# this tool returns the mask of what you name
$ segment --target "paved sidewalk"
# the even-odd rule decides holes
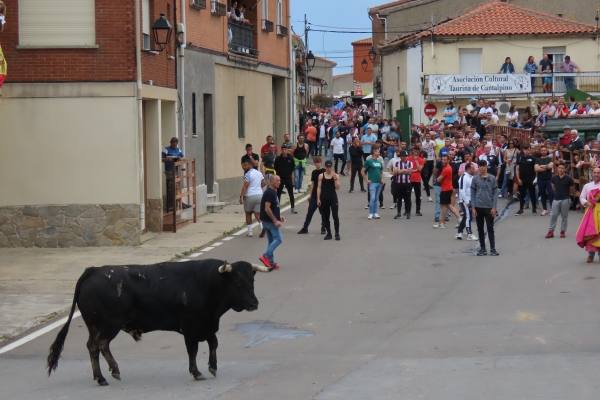
[[[133,247],[102,247],[50,249],[42,248],[0,248],[0,344],[18,336],[37,326],[53,319],[65,313],[71,305],[75,283],[86,267],[116,264],[149,264],[184,257],[194,251],[231,234],[245,226],[244,212],[240,204],[226,206],[217,213],[200,216],[195,224],[189,224],[175,233],[147,234],[142,245]],[[284,194],[282,198],[282,207],[288,203],[288,196]],[[310,173],[309,178],[304,180],[305,189],[310,178]],[[300,198],[305,194],[295,195]],[[259,233],[256,227],[255,234]]]

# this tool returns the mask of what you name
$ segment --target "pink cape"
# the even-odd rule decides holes
[[[587,208],[576,234],[576,240],[578,245],[583,248],[585,247],[588,251],[598,251],[598,242],[600,239],[599,219],[600,215],[600,203],[596,202],[600,194],[600,190],[596,189],[591,191],[588,197],[588,200],[595,205]]]

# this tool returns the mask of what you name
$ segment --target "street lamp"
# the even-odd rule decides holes
[[[159,52],[162,52],[170,42],[171,37],[173,29],[167,18],[166,19],[165,14],[160,14],[160,17],[153,23],[152,30],[155,43]]]
[[[372,62],[375,62],[377,55],[377,53],[374,47],[372,47],[369,52],[369,57]]]
[[[311,72],[314,68],[316,60],[316,59],[312,51],[309,51],[306,57],[307,69],[308,72]]]
[[[362,62],[361,63],[362,68],[364,72],[367,72],[369,62],[368,64],[368,62],[366,58],[363,58]]]

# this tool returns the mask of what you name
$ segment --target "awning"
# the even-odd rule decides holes
[[[373,93],[371,93],[363,97],[363,99],[373,99]]]

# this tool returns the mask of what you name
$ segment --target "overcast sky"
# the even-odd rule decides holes
[[[368,16],[368,8],[385,3],[385,0],[331,0],[290,0],[292,5],[292,26],[295,33],[304,37],[304,16],[306,12],[308,20],[312,25],[312,29],[327,30],[351,30],[362,31],[362,33],[338,33],[309,31],[309,47],[315,54],[329,58],[337,63],[336,74],[352,72],[352,49],[351,42],[360,39],[370,36],[371,26],[371,22]]]

